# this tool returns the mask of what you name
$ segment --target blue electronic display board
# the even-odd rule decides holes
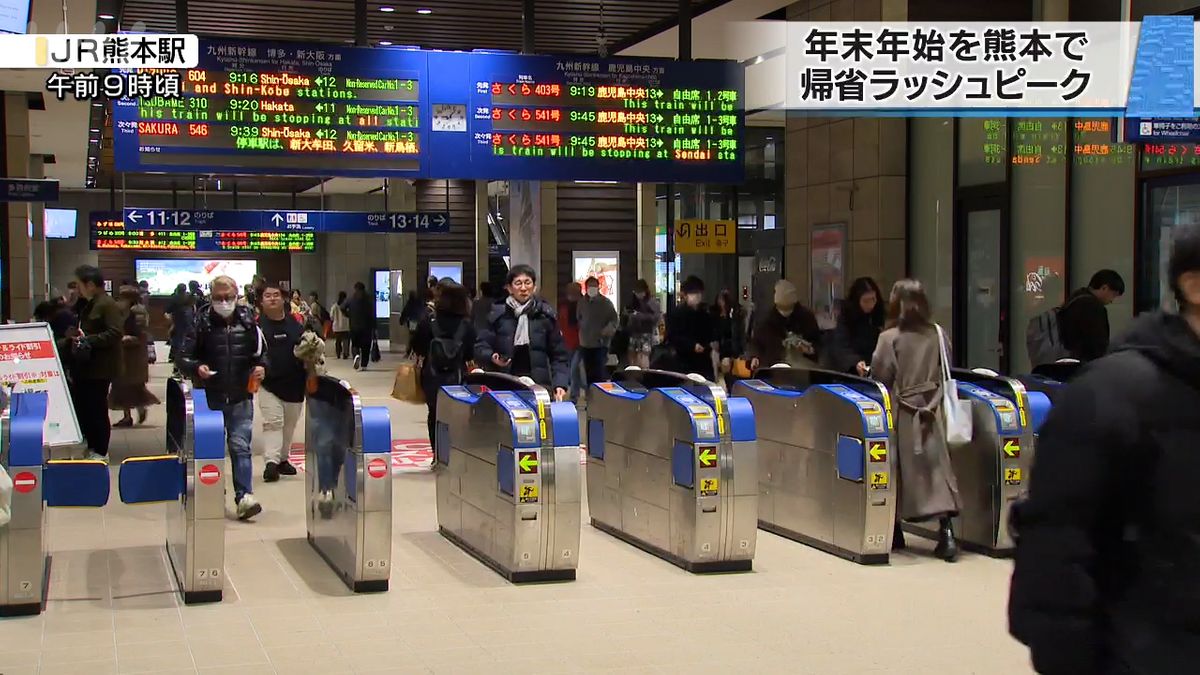
[[[679,62],[662,59],[604,59],[582,56],[544,56],[361,48],[203,40],[200,66],[186,74],[183,99],[119,101],[114,111],[116,168],[123,171],[428,178],[697,182],[740,182],[743,176],[744,83],[742,66],[728,61]]]

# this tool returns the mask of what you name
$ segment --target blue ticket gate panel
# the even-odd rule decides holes
[[[1011,556],[1014,545],[1009,529],[1009,513],[1013,504],[1026,492],[1036,449],[1030,397],[1022,383],[1012,378],[983,374],[968,370],[952,369],[952,376],[959,382],[959,398],[972,401],[974,436],[968,445],[951,449],[950,455],[960,494],[961,512],[955,519],[955,533],[963,549],[996,557]],[[905,526],[906,531],[930,538],[937,538],[936,523],[912,523]]]
[[[131,458],[122,462],[118,482],[121,499],[126,504],[166,504],[166,554],[184,604],[222,601],[224,584],[225,532],[226,441],[223,413],[210,409],[204,390],[195,388],[185,379],[169,379],[167,385],[166,455]]]
[[[578,564],[581,509],[581,476],[578,415],[572,403],[553,403],[545,388],[503,374],[475,372],[468,375],[464,385],[443,387],[438,395],[435,449],[438,526],[443,535],[513,582],[575,579]]]
[[[1082,365],[1079,361],[1063,361],[1036,367],[1030,374],[1020,376],[1017,378],[1031,394],[1035,392],[1041,392],[1052,402],[1061,391],[1079,372]]]
[[[886,564],[889,560],[897,499],[894,415],[887,390],[877,382],[829,371],[778,366],[757,371],[754,379],[736,382],[733,392],[751,401],[758,422],[759,454],[759,527],[862,564]]]
[[[613,382],[595,383],[588,390],[588,502],[592,525],[688,570],[696,572],[751,570],[756,547],[758,505],[755,415],[745,399],[727,398],[720,386],[697,377],[664,371],[632,369],[615,373]]]
[[[13,394],[0,418],[0,460],[13,481],[10,523],[0,528],[0,616],[36,615],[42,611],[47,593],[51,559],[46,550],[46,507],[100,507],[107,503],[109,495],[109,475],[107,465],[101,461],[77,460],[47,460],[50,448],[44,442],[43,433],[49,399],[45,392]]]
[[[391,565],[392,535],[392,482],[390,417],[387,408],[363,406],[359,395],[348,382],[327,376],[319,379],[316,391],[307,398],[305,433],[307,539],[353,592],[388,591]]]

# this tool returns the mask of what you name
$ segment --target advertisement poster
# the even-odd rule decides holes
[[[254,260],[157,259],[137,259],[135,263],[136,280],[148,282],[151,295],[164,296],[172,294],[178,284],[188,285],[193,280],[199,282],[206,293],[210,292],[211,281],[218,276],[229,276],[237,282],[239,290],[252,283],[258,272],[258,263]]]
[[[1043,257],[1029,257],[1025,259],[1024,293],[1027,307],[1035,311],[1059,306],[1064,302],[1067,291],[1066,283],[1063,277],[1064,269],[1064,260],[1062,256],[1047,256]]]
[[[429,276],[440,280],[444,278],[449,278],[459,284],[463,284],[463,264],[460,262],[445,261],[441,262],[435,261],[429,262]]]
[[[810,307],[816,316],[821,330],[829,330],[835,328],[840,310],[840,302],[844,296],[845,274],[844,264],[846,241],[846,224],[835,224],[816,227],[812,230],[810,242],[811,262],[811,303]]]
[[[0,325],[0,384],[7,394],[30,392],[48,392],[48,415],[45,426],[45,441],[51,446],[74,445],[82,442],[82,436],[68,390],[61,361],[49,326],[45,323]]]
[[[609,299],[617,308],[621,308],[619,282],[619,254],[615,251],[577,251],[573,254],[573,280],[582,286],[589,277],[596,277],[600,285],[600,293]]]

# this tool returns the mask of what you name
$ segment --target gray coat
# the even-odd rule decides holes
[[[577,312],[580,333],[579,344],[581,348],[594,348],[606,346],[618,327],[618,315],[613,304],[607,297],[600,295],[592,298],[585,295],[577,304]]]
[[[961,501],[946,442],[942,404],[942,381],[941,358],[936,329],[931,326],[919,331],[902,331],[893,327],[881,333],[871,363],[871,375],[890,389],[897,406],[897,483],[899,491],[899,519],[916,522],[959,513]]]

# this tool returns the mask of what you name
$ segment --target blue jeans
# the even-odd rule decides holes
[[[343,419],[344,415],[331,404],[316,397],[308,398],[309,428],[305,436],[313,441],[313,452],[316,456],[318,487],[321,492],[334,490],[338,484],[339,475],[344,465],[346,449],[352,441],[353,431],[353,420]]]
[[[583,356],[582,349],[577,348],[571,353],[569,369],[569,398],[573,401],[577,399],[581,390],[582,390],[588,385],[583,375]]]
[[[228,451],[232,461],[232,469],[235,492],[235,502],[240,500],[246,494],[252,494],[253,473],[251,443],[252,439],[254,411],[252,398],[225,406],[223,412]]]

